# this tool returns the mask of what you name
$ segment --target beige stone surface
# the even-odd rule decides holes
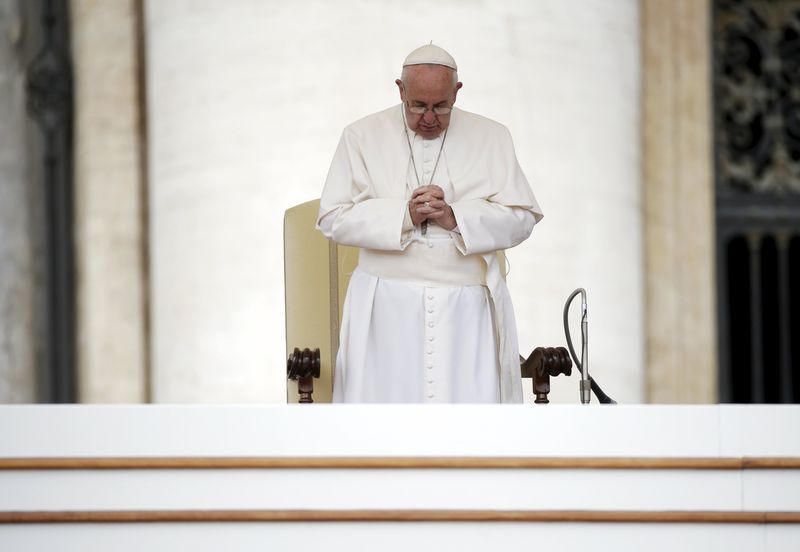
[[[22,36],[23,25],[18,0],[0,0],[0,403],[28,403],[37,401],[36,384],[38,329],[42,322],[39,313],[38,295],[41,291],[41,265],[35,257],[35,252],[41,245],[35,232],[35,192],[31,182],[27,144],[29,127],[25,107],[25,68],[23,63]]]
[[[77,350],[79,395],[80,402],[141,402],[147,400],[146,261],[140,123],[137,71],[136,0],[72,0],[70,4],[75,88],[75,200],[78,346]]]
[[[714,285],[714,201],[712,139],[709,3],[705,0],[642,0],[643,95],[643,170],[645,209],[645,257],[647,324],[647,397],[650,402],[708,403],[717,401],[716,323]]]

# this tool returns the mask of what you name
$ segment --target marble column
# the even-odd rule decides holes
[[[23,403],[37,401],[37,365],[41,357],[36,345],[41,342],[40,328],[42,320],[38,294],[42,291],[41,266],[37,261],[35,251],[42,246],[39,233],[35,231],[35,188],[32,184],[28,143],[31,127],[26,113],[25,70],[22,40],[24,27],[19,0],[0,0],[0,236],[0,403]]]
[[[643,102],[643,175],[644,179],[647,366],[647,397],[650,402],[708,403],[717,401],[717,352],[714,277],[714,239],[715,229],[712,142],[710,6],[708,0],[642,0]]]
[[[152,299],[153,400],[157,402],[286,402],[282,304],[281,218],[277,200],[296,183],[286,178],[279,182],[264,172],[266,158],[285,165],[292,161],[274,159],[284,148],[265,139],[269,96],[258,94],[279,81],[263,61],[275,7],[272,3],[164,2],[145,2],[147,37],[147,91],[149,135],[150,233]]]
[[[71,0],[75,106],[75,194],[78,388],[80,402],[140,402],[148,400],[147,273],[145,197],[143,162],[143,114],[140,93],[140,49],[138,39],[138,12],[136,0]]]

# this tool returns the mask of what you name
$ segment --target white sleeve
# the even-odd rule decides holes
[[[328,173],[320,202],[320,209],[316,227],[329,239],[344,245],[385,250],[403,250],[410,241],[412,227],[406,199],[397,198],[377,198],[357,142],[357,138],[351,130],[345,129],[338,146]]]
[[[514,247],[529,237],[535,224],[543,217],[542,212],[516,157],[511,137],[507,130],[503,129],[489,154],[491,165],[490,175],[487,189],[492,191],[487,197],[459,200],[451,204],[459,232],[453,235],[455,244],[462,254],[479,254]]]
[[[481,199],[458,201],[452,205],[460,233],[453,233],[454,243],[462,254],[480,254],[514,247],[529,237],[536,222],[535,215],[528,208],[506,206]]]

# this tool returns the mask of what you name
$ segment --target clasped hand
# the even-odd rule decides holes
[[[418,226],[425,220],[434,220],[438,225],[447,230],[453,230],[457,224],[452,208],[444,200],[444,192],[439,186],[433,185],[422,186],[414,190],[408,205],[409,212],[414,225]]]

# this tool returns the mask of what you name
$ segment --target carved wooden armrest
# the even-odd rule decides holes
[[[548,395],[550,391],[550,376],[556,377],[561,374],[571,375],[572,367],[572,362],[567,351],[564,347],[539,347],[534,349],[527,360],[521,358],[521,374],[523,378],[533,378],[533,390],[536,397],[535,404],[549,404]]]
[[[320,378],[320,349],[316,348],[312,350],[308,348],[301,350],[295,347],[293,353],[287,358],[287,378],[298,381],[298,389],[300,396],[299,403],[313,403],[313,378]]]

